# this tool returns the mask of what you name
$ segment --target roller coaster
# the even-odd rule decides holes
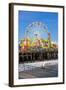
[[[47,60],[58,59],[58,47],[57,43],[51,41],[51,36],[50,32],[49,32],[47,27],[44,23],[40,22],[33,22],[27,26],[25,32],[25,38],[24,38],[20,40],[19,41],[19,62],[31,62],[38,61]]]

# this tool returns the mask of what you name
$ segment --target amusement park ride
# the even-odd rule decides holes
[[[19,62],[27,62],[30,61],[28,62],[32,61],[31,62],[35,61],[46,60],[57,59],[58,57],[58,47],[57,43],[52,42],[51,39],[51,35],[49,31],[48,33],[47,26],[41,22],[34,22],[29,25],[28,26],[26,29],[25,36],[25,38],[21,40],[20,39],[19,50]],[[45,33],[46,33],[48,38],[46,39],[42,38],[42,34]]]

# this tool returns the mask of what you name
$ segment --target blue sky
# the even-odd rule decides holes
[[[18,18],[18,27],[19,35],[18,33],[19,40],[22,38],[26,37],[24,36],[25,34],[26,27],[30,24],[37,21],[37,22],[41,22],[45,24],[47,26],[48,30],[51,34],[51,38],[53,42],[54,41],[58,42],[58,13],[50,12],[41,12],[27,11],[19,11]],[[44,38],[46,37],[45,34],[42,34],[41,37]]]

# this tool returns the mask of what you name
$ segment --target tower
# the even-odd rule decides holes
[[[49,32],[48,35],[48,48],[51,48],[51,36]]]

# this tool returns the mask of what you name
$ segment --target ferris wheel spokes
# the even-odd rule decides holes
[[[40,35],[38,35],[38,31],[39,33],[39,34],[43,33],[47,33],[48,34],[49,33],[48,30],[47,26],[43,23],[41,22],[35,21],[37,22],[33,22],[26,27],[25,34],[25,38],[29,36],[36,36],[35,34],[37,34],[39,37]],[[31,35],[31,34],[32,34],[33,35]],[[31,38],[32,37],[30,37],[30,38]]]

